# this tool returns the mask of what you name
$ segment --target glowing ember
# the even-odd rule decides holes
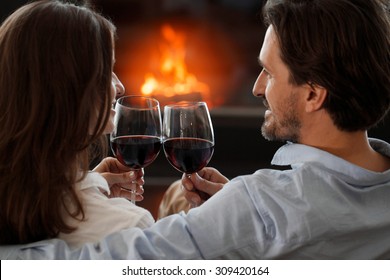
[[[186,64],[185,63],[185,35],[177,32],[170,25],[164,25],[161,29],[161,34],[164,40],[159,46],[160,56],[159,71],[155,76],[152,72],[145,75],[145,81],[141,88],[142,94],[150,96],[168,98],[176,97],[176,101],[186,100],[189,98],[200,97],[204,101],[208,102],[209,107],[211,105],[211,101],[209,97],[209,87],[205,83],[199,82],[194,74],[188,73]]]

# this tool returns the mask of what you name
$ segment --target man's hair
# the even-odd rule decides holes
[[[109,119],[112,99],[110,92],[112,70],[115,27],[110,22],[89,8],[51,0],[33,2],[20,8],[8,17],[0,27],[0,208],[0,244],[26,243],[57,236],[59,232],[70,232],[74,229],[67,222],[69,216],[79,219],[84,217],[82,205],[74,187],[75,183],[84,177],[88,169],[88,147],[101,136]],[[95,127],[91,127],[94,119],[97,119]]]
[[[272,25],[278,38],[281,51],[280,56],[289,69],[291,82],[298,85],[307,84],[316,84],[327,89],[328,94],[324,106],[339,129],[346,131],[366,130],[378,123],[386,115],[390,105],[390,27],[387,6],[384,1],[374,0],[268,0],[263,9],[263,15],[267,25]]]

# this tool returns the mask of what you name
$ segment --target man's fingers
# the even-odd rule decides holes
[[[196,192],[184,191],[184,196],[186,200],[190,203],[191,207],[195,207],[199,206],[202,202],[202,201],[200,197]]]
[[[197,190],[208,194],[211,195],[213,195],[220,190],[223,186],[223,184],[219,183],[215,183],[204,179],[197,174],[193,174],[191,177],[191,182],[192,180],[193,184]]]

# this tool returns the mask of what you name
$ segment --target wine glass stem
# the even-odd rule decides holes
[[[131,198],[130,199],[131,203],[136,204],[135,198],[136,196],[136,194],[134,190],[129,191],[131,192]]]
[[[136,194],[137,182],[136,180],[132,180],[131,182],[132,186],[132,189],[130,191],[131,195],[130,193],[130,199],[131,203],[136,204]],[[136,174],[138,170],[136,169],[134,171]],[[135,189],[133,188],[134,186],[135,188]]]

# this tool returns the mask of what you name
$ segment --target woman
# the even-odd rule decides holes
[[[88,7],[54,1],[43,0],[27,4],[16,11],[5,20],[0,28],[0,139],[0,244],[21,244],[49,238],[58,237],[65,239],[74,247],[90,241],[95,241],[112,232],[132,226],[146,227],[154,222],[150,213],[122,198],[108,198],[111,189],[111,195],[131,197],[127,190],[137,187],[137,200],[142,200],[143,172],[132,172],[113,158],[107,158],[95,168],[94,172],[89,172],[89,147],[113,129],[113,117],[115,113],[111,108],[116,96],[124,94],[124,87],[113,72],[115,28],[112,23]]]

